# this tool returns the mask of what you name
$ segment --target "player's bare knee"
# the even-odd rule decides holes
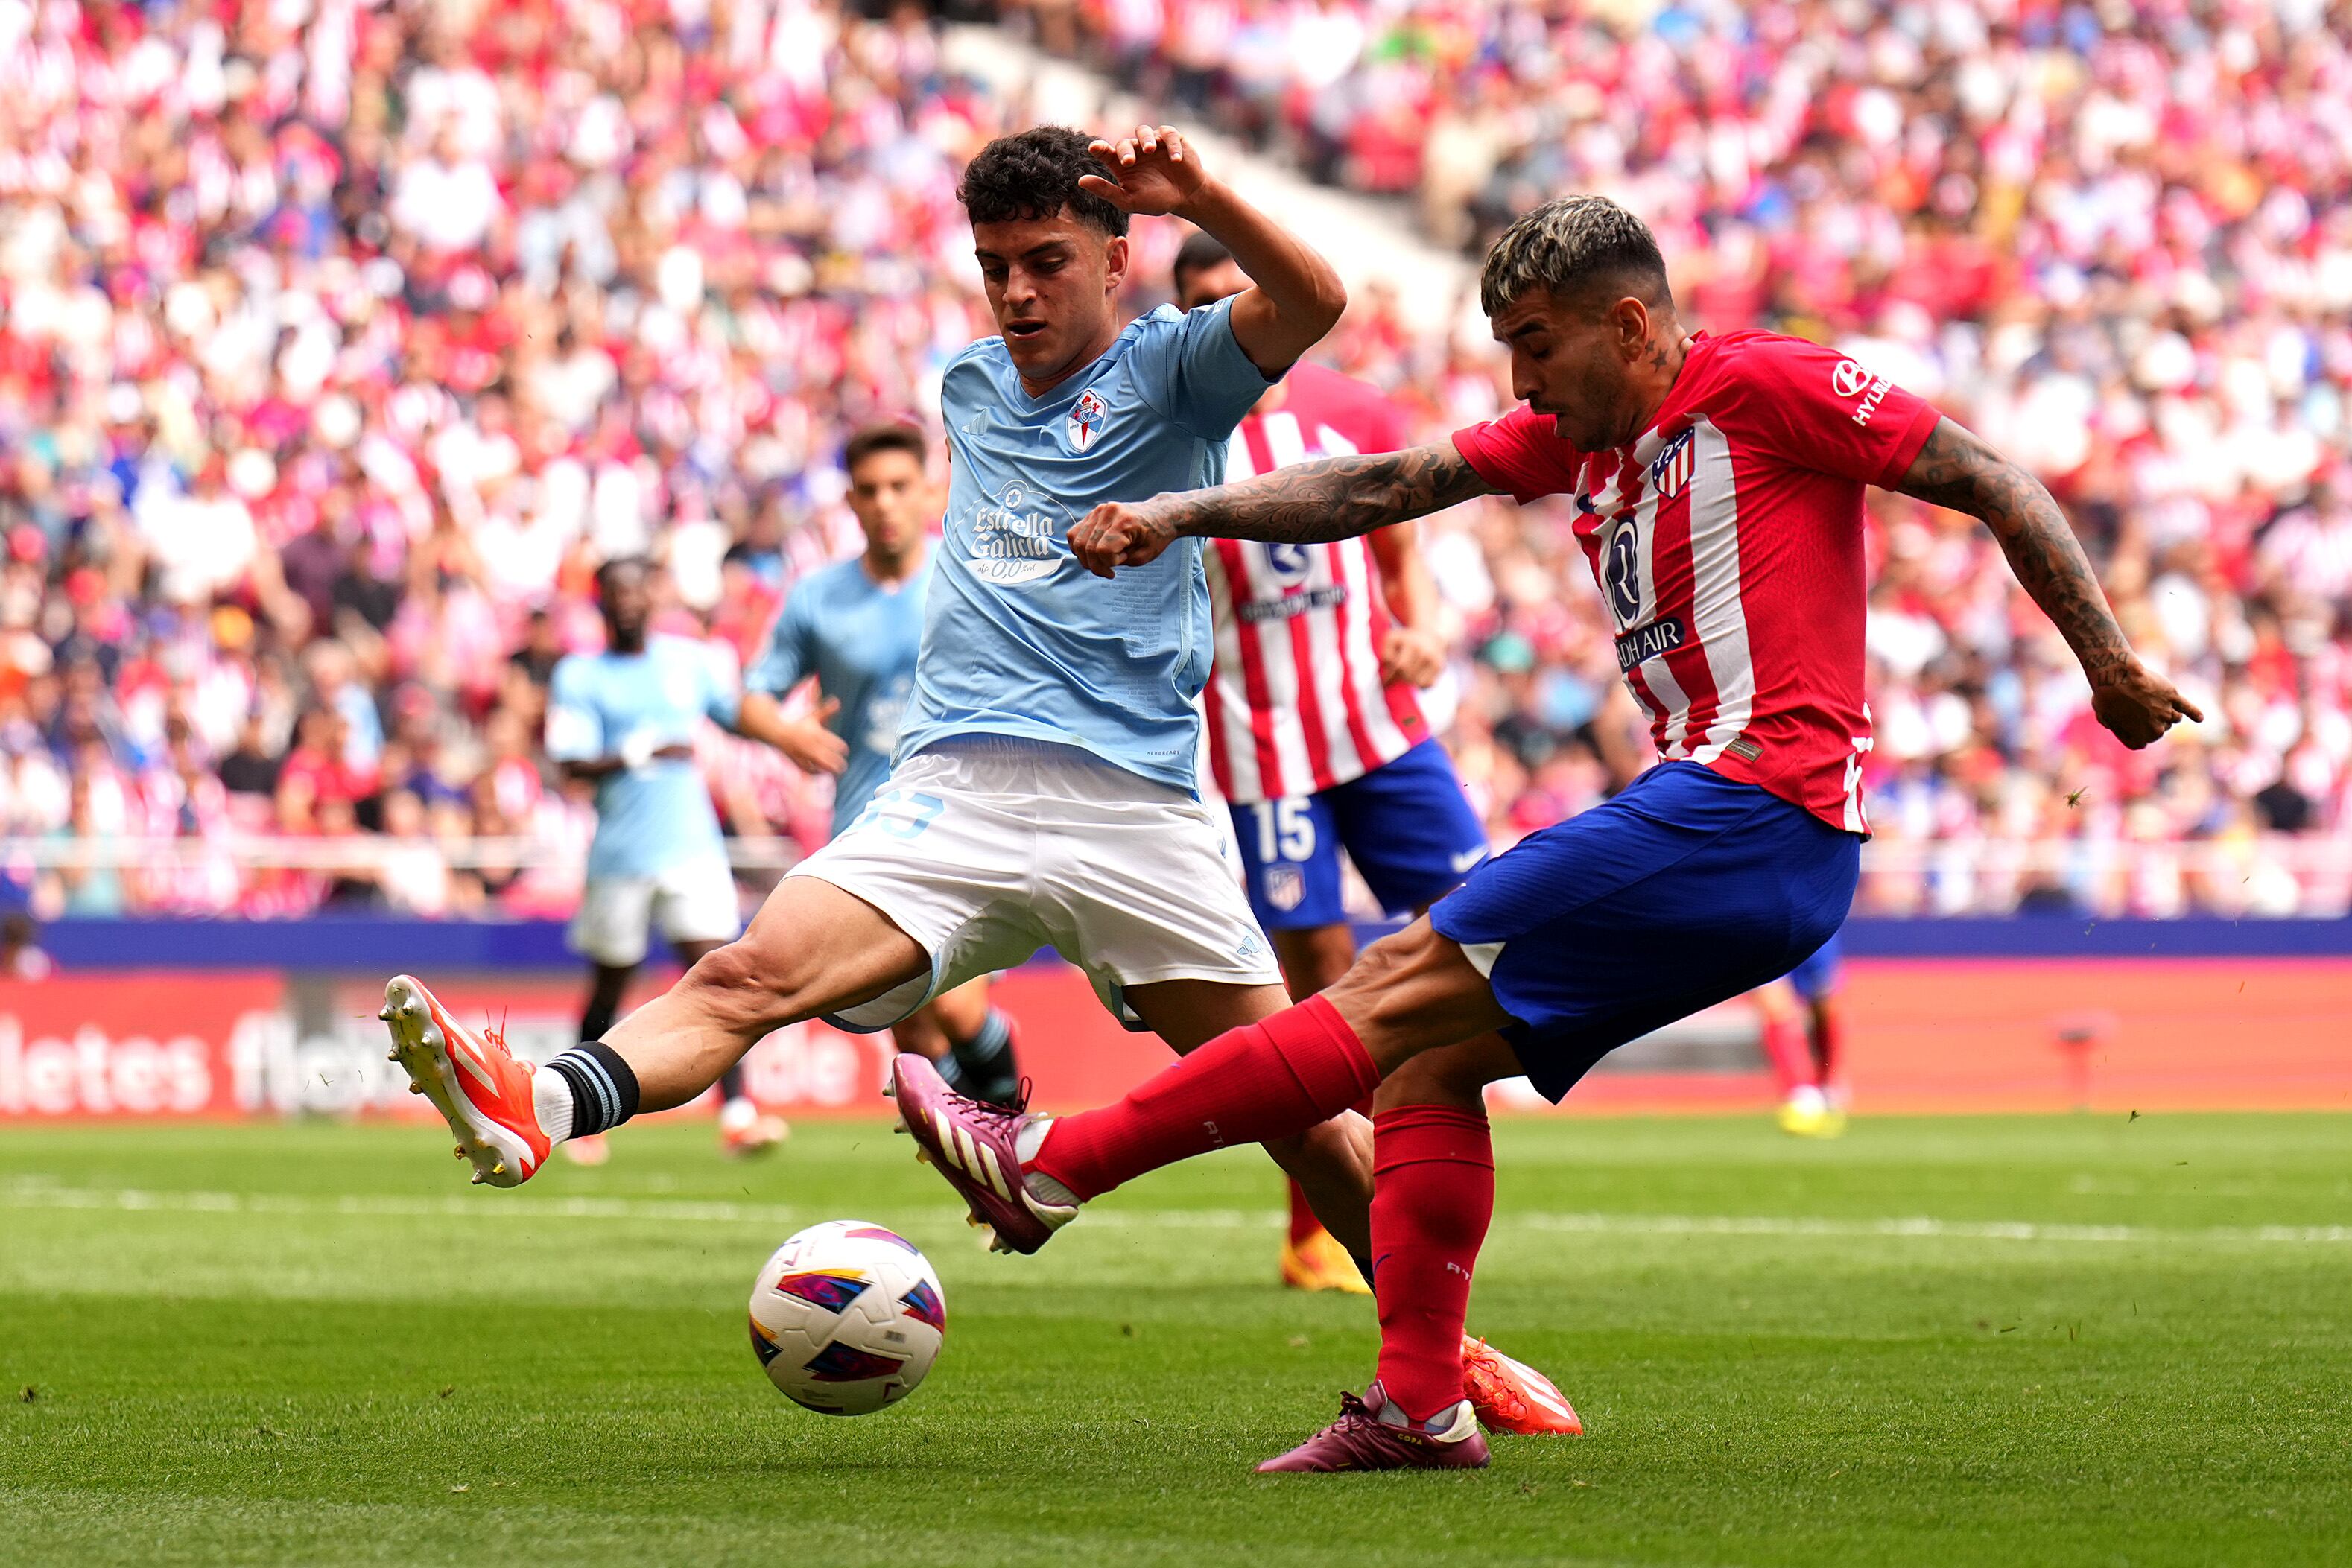
[[[1451,1030],[1449,1017],[1456,999],[1447,960],[1459,951],[1432,930],[1426,921],[1417,921],[1404,930],[1383,938],[1366,949],[1345,977],[1324,994],[1353,1028],[1385,1073],[1420,1053],[1461,1037]]]
[[[1490,1077],[1480,1061],[1457,1050],[1436,1050],[1422,1053],[1401,1066],[1381,1083],[1374,1095],[1375,1113],[1408,1105],[1431,1104],[1484,1113],[1484,1090]]]
[[[794,953],[776,950],[777,945],[748,937],[715,949],[696,963],[681,982],[681,988],[690,988],[692,998],[714,1017],[730,1024],[748,1026],[792,1016],[794,997],[815,978],[808,963],[797,961]]]
[[[1417,946],[1411,940],[1414,927],[1385,936],[1362,950],[1345,973],[1327,991],[1337,1006],[1342,997],[1354,998],[1377,996],[1391,991],[1413,966]]]

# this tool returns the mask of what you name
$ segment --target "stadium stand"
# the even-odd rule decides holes
[[[1019,110],[943,68],[940,28],[916,7],[875,21],[817,0],[535,0],[489,6],[316,0],[158,5],[0,4],[0,873],[38,914],[302,914],[331,906],[525,917],[569,911],[589,822],[537,750],[544,685],[555,657],[598,636],[588,575],[608,555],[649,551],[669,567],[668,627],[750,648],[792,579],[846,547],[838,443],[866,419],[933,413],[939,366],[987,324],[952,184],[961,159]],[[1704,325],[1767,324],[1842,345],[2030,460],[2071,508],[2130,631],[2213,716],[2196,735],[2135,756],[2097,730],[2070,663],[1970,521],[1882,495],[1871,517],[1874,844],[1864,911],[2342,914],[2352,895],[2352,57],[2321,6],[1616,5],[1030,0],[1031,30],[1187,115],[1206,115],[1467,246],[1538,196],[1580,186],[1620,195],[1655,225]],[[1559,510],[1465,507],[1424,532],[1457,643],[1450,737],[1499,840],[1587,807],[1611,787],[1611,640]],[[1509,393],[1475,329],[1429,337],[1369,288],[1327,349],[1331,362],[1388,386],[1429,434],[1499,411]],[[704,763],[747,862],[775,867],[823,831],[824,791],[771,753],[712,734]],[[1137,305],[1161,298],[1171,225],[1141,234]]]

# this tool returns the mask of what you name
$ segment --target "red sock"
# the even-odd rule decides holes
[[[1353,1104],[1377,1086],[1380,1075],[1353,1031],[1328,1001],[1318,996],[1255,1024],[1226,1031],[1155,1076],[1114,1104],[1054,1121],[1030,1166],[1088,1200],[1150,1170],[1216,1148],[1287,1136],[1305,1131]]]
[[[1463,1399],[1462,1340],[1474,1265],[1492,1218],[1496,1180],[1488,1124],[1481,1112],[1424,1104],[1392,1109],[1375,1117],[1374,1189],[1370,1213],[1374,1265],[1373,1285],[1382,1338],[1377,1372],[1386,1396],[1413,1421],[1427,1421]]]
[[[1773,1071],[1780,1096],[1784,1099],[1797,1087],[1816,1082],[1814,1066],[1803,1029],[1795,1016],[1776,1017],[1768,1015],[1763,1023],[1762,1046]]]
[[[1289,1207],[1288,1239],[1294,1246],[1306,1240],[1323,1228],[1309,1204],[1303,1189],[1296,1180],[1288,1181]]]
[[[1842,1046],[1841,1019],[1832,1008],[1823,1006],[1815,1009],[1811,1041],[1811,1051],[1820,1085],[1827,1089],[1834,1080]]]

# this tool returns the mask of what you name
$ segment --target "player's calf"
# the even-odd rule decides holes
[[[742,938],[701,956],[675,987],[622,1020],[603,1042],[628,1062],[640,1090],[644,1110],[662,1110],[687,1103],[709,1087],[760,1039],[790,1022],[843,1010],[927,973],[929,956],[873,905],[811,875],[790,877],[768,898]]]
[[[1019,1095],[1020,1086],[1016,1034],[1013,1021],[1000,1010],[991,1008],[967,1039],[949,1034],[949,1060],[954,1063],[962,1088],[976,1098],[1009,1107]]]

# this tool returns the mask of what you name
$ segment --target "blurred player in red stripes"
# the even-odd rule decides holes
[[[1301,1001],[1338,980],[1355,960],[1355,938],[1342,908],[1340,852],[1344,849],[1386,911],[1420,914],[1487,855],[1487,840],[1442,747],[1431,736],[1415,695],[1444,672],[1444,644],[1431,625],[1436,595],[1409,521],[1360,537],[1306,545],[1214,539],[1204,552],[1215,626],[1215,664],[1203,697],[1213,774],[1230,808],[1253,910],[1272,941],[1291,996]],[[1373,386],[1305,361],[1263,398],[1230,437],[1226,476],[1235,481],[1310,459],[1398,450],[1408,437],[1403,413]],[[1281,1277],[1293,1289],[1368,1291],[1359,1268],[1319,1222],[1294,1180]],[[1222,243],[1197,232],[1181,246],[1172,271],[1179,307],[1190,311],[1243,291],[1250,283]]]
[[[1782,977],[1754,993],[1763,1021],[1763,1043],[1781,1095],[1777,1124],[1791,1135],[1833,1139],[1844,1131],[1846,1091],[1838,1072],[1843,1019],[1836,998],[1842,956],[1840,936],[1834,936]]]

